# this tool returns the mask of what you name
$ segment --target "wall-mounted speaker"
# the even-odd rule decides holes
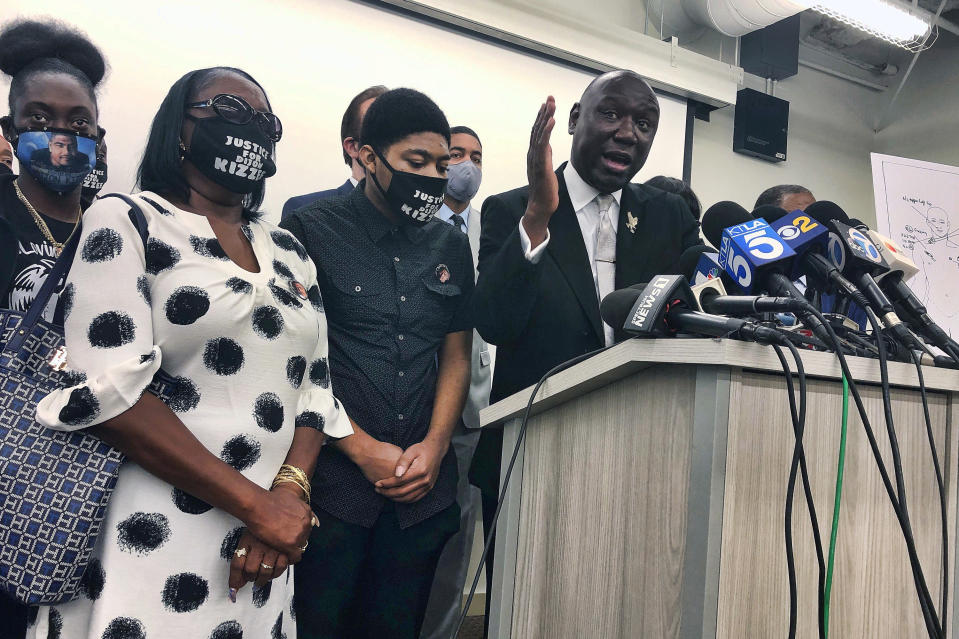
[[[733,151],[774,162],[786,161],[789,111],[789,102],[752,89],[743,89],[738,91],[735,109],[733,143]]]

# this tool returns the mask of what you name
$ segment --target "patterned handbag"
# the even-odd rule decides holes
[[[102,524],[108,501],[114,488],[123,458],[122,453],[82,430],[65,432],[48,429],[35,421],[36,404],[51,391],[68,381],[60,378],[67,359],[62,328],[41,318],[58,282],[68,273],[80,238],[79,228],[66,246],[26,314],[0,308],[0,492],[0,590],[21,602],[33,605],[61,603],[79,595],[82,578]],[[147,223],[140,209],[126,195],[122,198],[133,205],[129,215],[145,241]],[[156,377],[149,390],[155,393],[169,381]]]

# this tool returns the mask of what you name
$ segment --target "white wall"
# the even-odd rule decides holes
[[[66,0],[49,0],[44,9],[85,30],[107,56],[111,69],[100,94],[101,124],[108,130],[109,176],[106,190],[130,190],[152,117],[171,84],[188,70],[216,65],[240,66],[265,86],[275,111],[284,122],[284,136],[277,148],[278,173],[268,181],[264,212],[274,220],[288,197],[340,185],[350,175],[339,150],[339,127],[343,111],[353,95],[369,85],[410,86],[426,92],[443,108],[452,125],[465,124],[477,131],[484,143],[485,165],[484,180],[479,199],[526,183],[525,160],[531,126],[540,104],[550,92],[557,98],[557,123],[552,140],[556,164],[568,158],[571,138],[566,131],[568,111],[594,76],[349,0],[276,0],[267,6],[257,0],[199,3],[182,0],[160,3],[107,2],[92,20],[87,8]],[[684,142],[685,102],[663,99],[660,139],[638,180],[658,173],[681,173]],[[5,0],[0,13],[0,24],[20,13],[35,16],[35,3],[28,0]]]
[[[102,122],[110,132],[110,189],[129,189],[151,117],[168,87],[186,70],[216,64],[242,65],[264,83],[287,129],[278,151],[279,173],[269,183],[265,209],[275,216],[287,196],[339,185],[349,174],[339,155],[338,124],[345,106],[354,93],[373,83],[422,88],[441,104],[453,124],[465,123],[480,132],[488,161],[480,198],[524,183],[524,162],[529,125],[547,88],[557,94],[559,120],[553,140],[556,161],[568,156],[569,138],[565,131],[565,116],[589,75],[348,0],[276,0],[268,5],[252,0],[217,3],[196,4],[180,0],[162,3],[102,2],[94,17],[87,6],[65,0],[47,0],[42,11],[83,27],[108,55],[112,68],[102,91]],[[942,47],[925,53],[889,121],[893,123],[876,137],[871,129],[885,95],[801,66],[799,75],[779,83],[776,95],[790,101],[789,161],[777,165],[732,152],[733,106],[714,111],[709,122],[696,121],[693,151],[693,186],[705,206],[727,198],[749,207],[763,188],[780,183],[802,183],[819,198],[836,200],[852,214],[870,223],[874,218],[868,153],[873,150],[959,165],[955,104],[959,94],[959,70],[950,60],[955,51]],[[593,20],[614,20],[619,28],[642,29],[643,12],[627,0],[604,0],[604,12],[591,11]],[[658,137],[650,165],[640,177],[662,172],[680,176],[675,157],[681,156],[681,140]],[[557,16],[583,10],[575,0],[526,0],[526,4]],[[5,0],[0,8],[0,23],[20,14],[37,15],[37,4],[28,0]],[[761,80],[746,75],[746,86],[762,89]],[[503,90],[484,89],[500,82]]]
[[[692,186],[705,208],[719,200],[734,200],[750,210],[758,195],[767,187],[784,183],[804,184],[817,198],[836,201],[852,216],[872,224],[874,215],[869,154],[873,140],[871,125],[878,103],[879,94],[868,89],[805,67],[800,67],[798,75],[778,83],[775,95],[790,102],[789,130],[786,162],[776,164],[732,152],[734,106],[712,112],[710,122],[695,121],[692,173]],[[762,81],[747,75],[747,87],[762,90]]]

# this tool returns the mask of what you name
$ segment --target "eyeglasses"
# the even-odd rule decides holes
[[[225,120],[237,124],[246,124],[255,118],[258,124],[275,143],[281,139],[283,131],[282,124],[279,118],[271,112],[257,111],[248,103],[240,97],[230,94],[218,94],[207,100],[185,105],[189,108],[212,108],[217,115]]]

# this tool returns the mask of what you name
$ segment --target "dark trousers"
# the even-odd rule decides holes
[[[483,428],[470,470],[469,478],[471,483],[479,488],[481,492],[484,538],[489,535],[498,502],[500,489],[500,471],[502,454],[503,428]],[[485,563],[487,591],[484,621],[484,637],[488,637],[489,619],[493,588],[492,584],[494,561],[495,537],[494,533]]]
[[[311,532],[309,548],[295,568],[295,607],[298,639],[417,639],[423,620],[438,559],[446,542],[459,528],[460,508],[455,504],[424,521],[405,529],[400,529],[395,512],[391,507],[383,511],[372,528],[346,523],[317,508],[316,512],[320,525]]]
[[[26,634],[26,630],[31,617],[36,615],[36,610],[11,598],[4,594],[0,594],[0,639],[23,639]]]

